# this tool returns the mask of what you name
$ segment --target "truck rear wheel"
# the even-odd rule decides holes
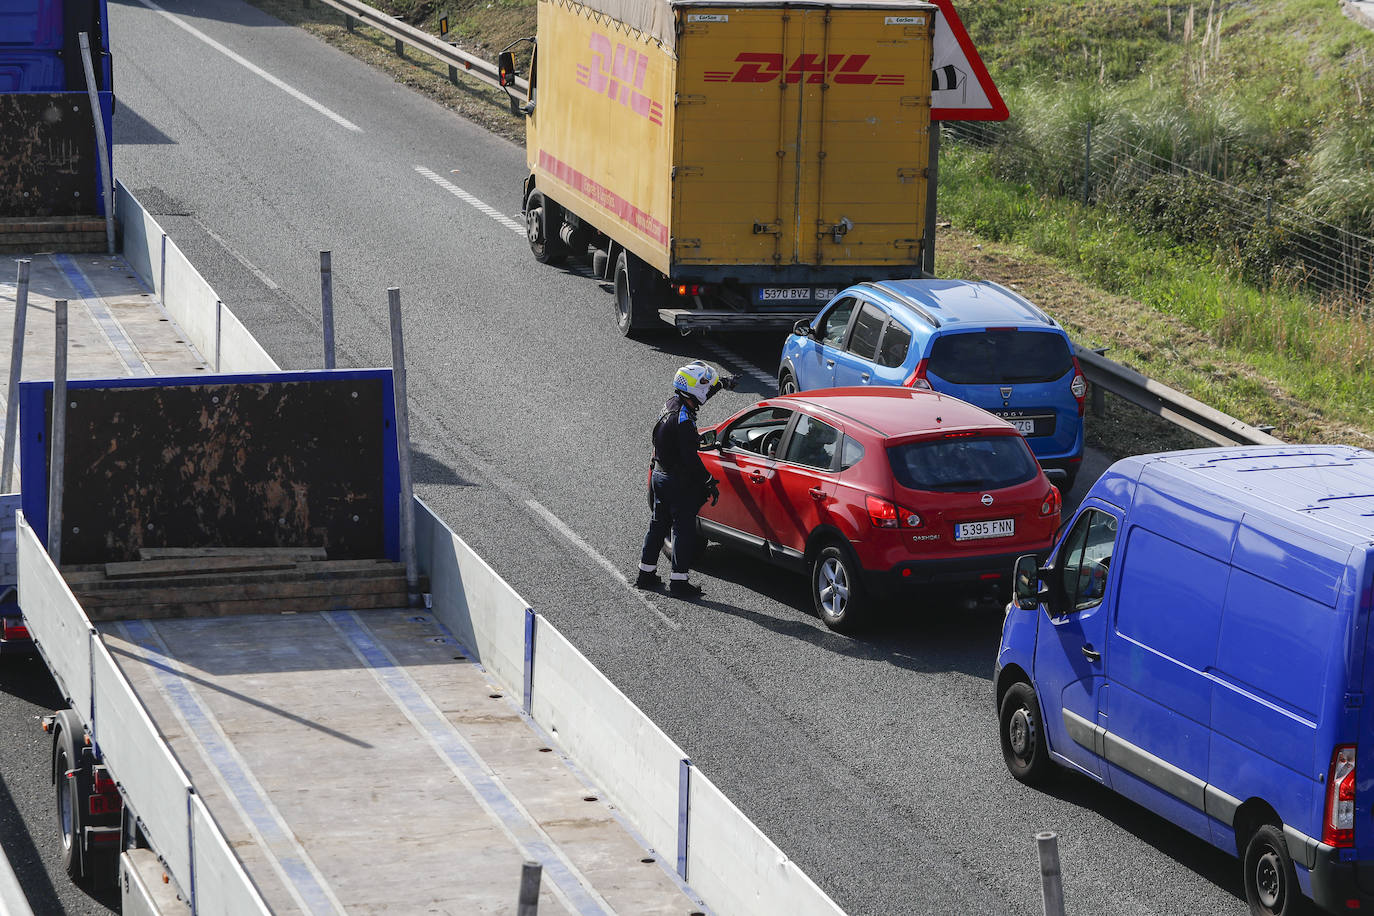
[[[633,255],[622,249],[618,255],[615,268],[614,279],[617,325],[624,336],[633,337],[664,327],[657,313],[663,297],[662,279],[650,268]]]
[[[557,204],[546,199],[542,192],[536,190],[531,192],[526,202],[525,213],[528,240],[535,259],[540,263],[553,264],[563,261],[567,255],[567,251],[558,234],[558,230],[562,222],[562,210]]]
[[[57,714],[53,767],[57,821],[62,848],[62,860],[65,871],[76,884],[85,885],[82,858],[83,811],[90,794],[88,769],[82,765],[80,750],[82,726],[71,710],[63,710]]]

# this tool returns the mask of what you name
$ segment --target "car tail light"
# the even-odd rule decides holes
[[[1051,484],[1049,491],[1042,502],[1040,509],[1040,515],[1044,517],[1056,514],[1060,511],[1062,503],[1061,495],[1057,487]]]
[[[931,386],[926,377],[928,360],[923,358],[918,364],[912,374],[903,383],[904,387],[927,390],[931,390]]]
[[[889,501],[869,494],[866,498],[866,506],[871,522],[875,527],[892,529],[899,528],[918,528],[923,526],[923,520],[917,512],[899,506]]]
[[[1354,842],[1354,821],[1356,766],[1356,745],[1342,745],[1335,748],[1330,766],[1325,807],[1322,842],[1333,847],[1351,847]]]
[[[1080,418],[1085,412],[1085,398],[1087,391],[1087,382],[1077,358],[1073,357],[1074,376],[1071,382],[1070,389],[1077,402],[1077,411]]]
[[[6,640],[29,639],[30,635],[26,627],[19,618],[7,618],[3,620],[3,628],[0,632],[0,638]]]

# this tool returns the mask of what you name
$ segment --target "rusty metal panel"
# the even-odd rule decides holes
[[[275,381],[259,375],[254,381],[154,384],[69,383],[64,484],[62,560],[64,565],[136,560],[142,547],[324,547],[330,559],[382,558],[391,552],[397,508],[395,432],[389,371],[369,370],[365,372],[311,373],[311,380]],[[26,383],[21,398],[25,514],[33,523],[46,518],[47,434],[51,413],[51,383]],[[43,417],[41,430],[29,418]]]
[[[72,216],[102,212],[98,184],[99,164],[89,97],[82,93],[28,94],[0,94],[0,155],[0,217]]]

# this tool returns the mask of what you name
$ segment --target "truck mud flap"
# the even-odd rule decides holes
[[[661,319],[684,333],[696,329],[727,329],[749,331],[770,331],[779,330],[790,331],[798,320],[815,318],[816,311],[760,312],[746,312],[723,310],[659,309],[658,314]]]

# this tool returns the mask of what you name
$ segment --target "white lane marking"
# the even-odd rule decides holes
[[[361,133],[362,128],[264,70],[192,26],[184,22],[152,0],[138,0],[142,5],[162,15],[171,22],[283,91],[322,114],[346,129]]]
[[[509,229],[523,237],[527,231],[525,225],[505,215],[431,170],[422,166],[417,165],[413,169],[419,174],[443,188]]]
[[[713,339],[705,339],[702,344],[705,349],[716,356],[717,360],[728,364],[763,384],[766,390],[777,386],[777,378],[771,375]]]
[[[542,518],[552,527],[588,555],[599,565],[670,628],[680,630],[681,624],[666,615],[639,590],[632,586],[618,568],[588,544],[556,516],[534,499],[526,499],[526,505]]]
[[[272,290],[278,290],[280,286],[244,256],[231,246],[220,236],[198,218],[193,216],[192,220],[230,255],[238,261],[268,288]]]

